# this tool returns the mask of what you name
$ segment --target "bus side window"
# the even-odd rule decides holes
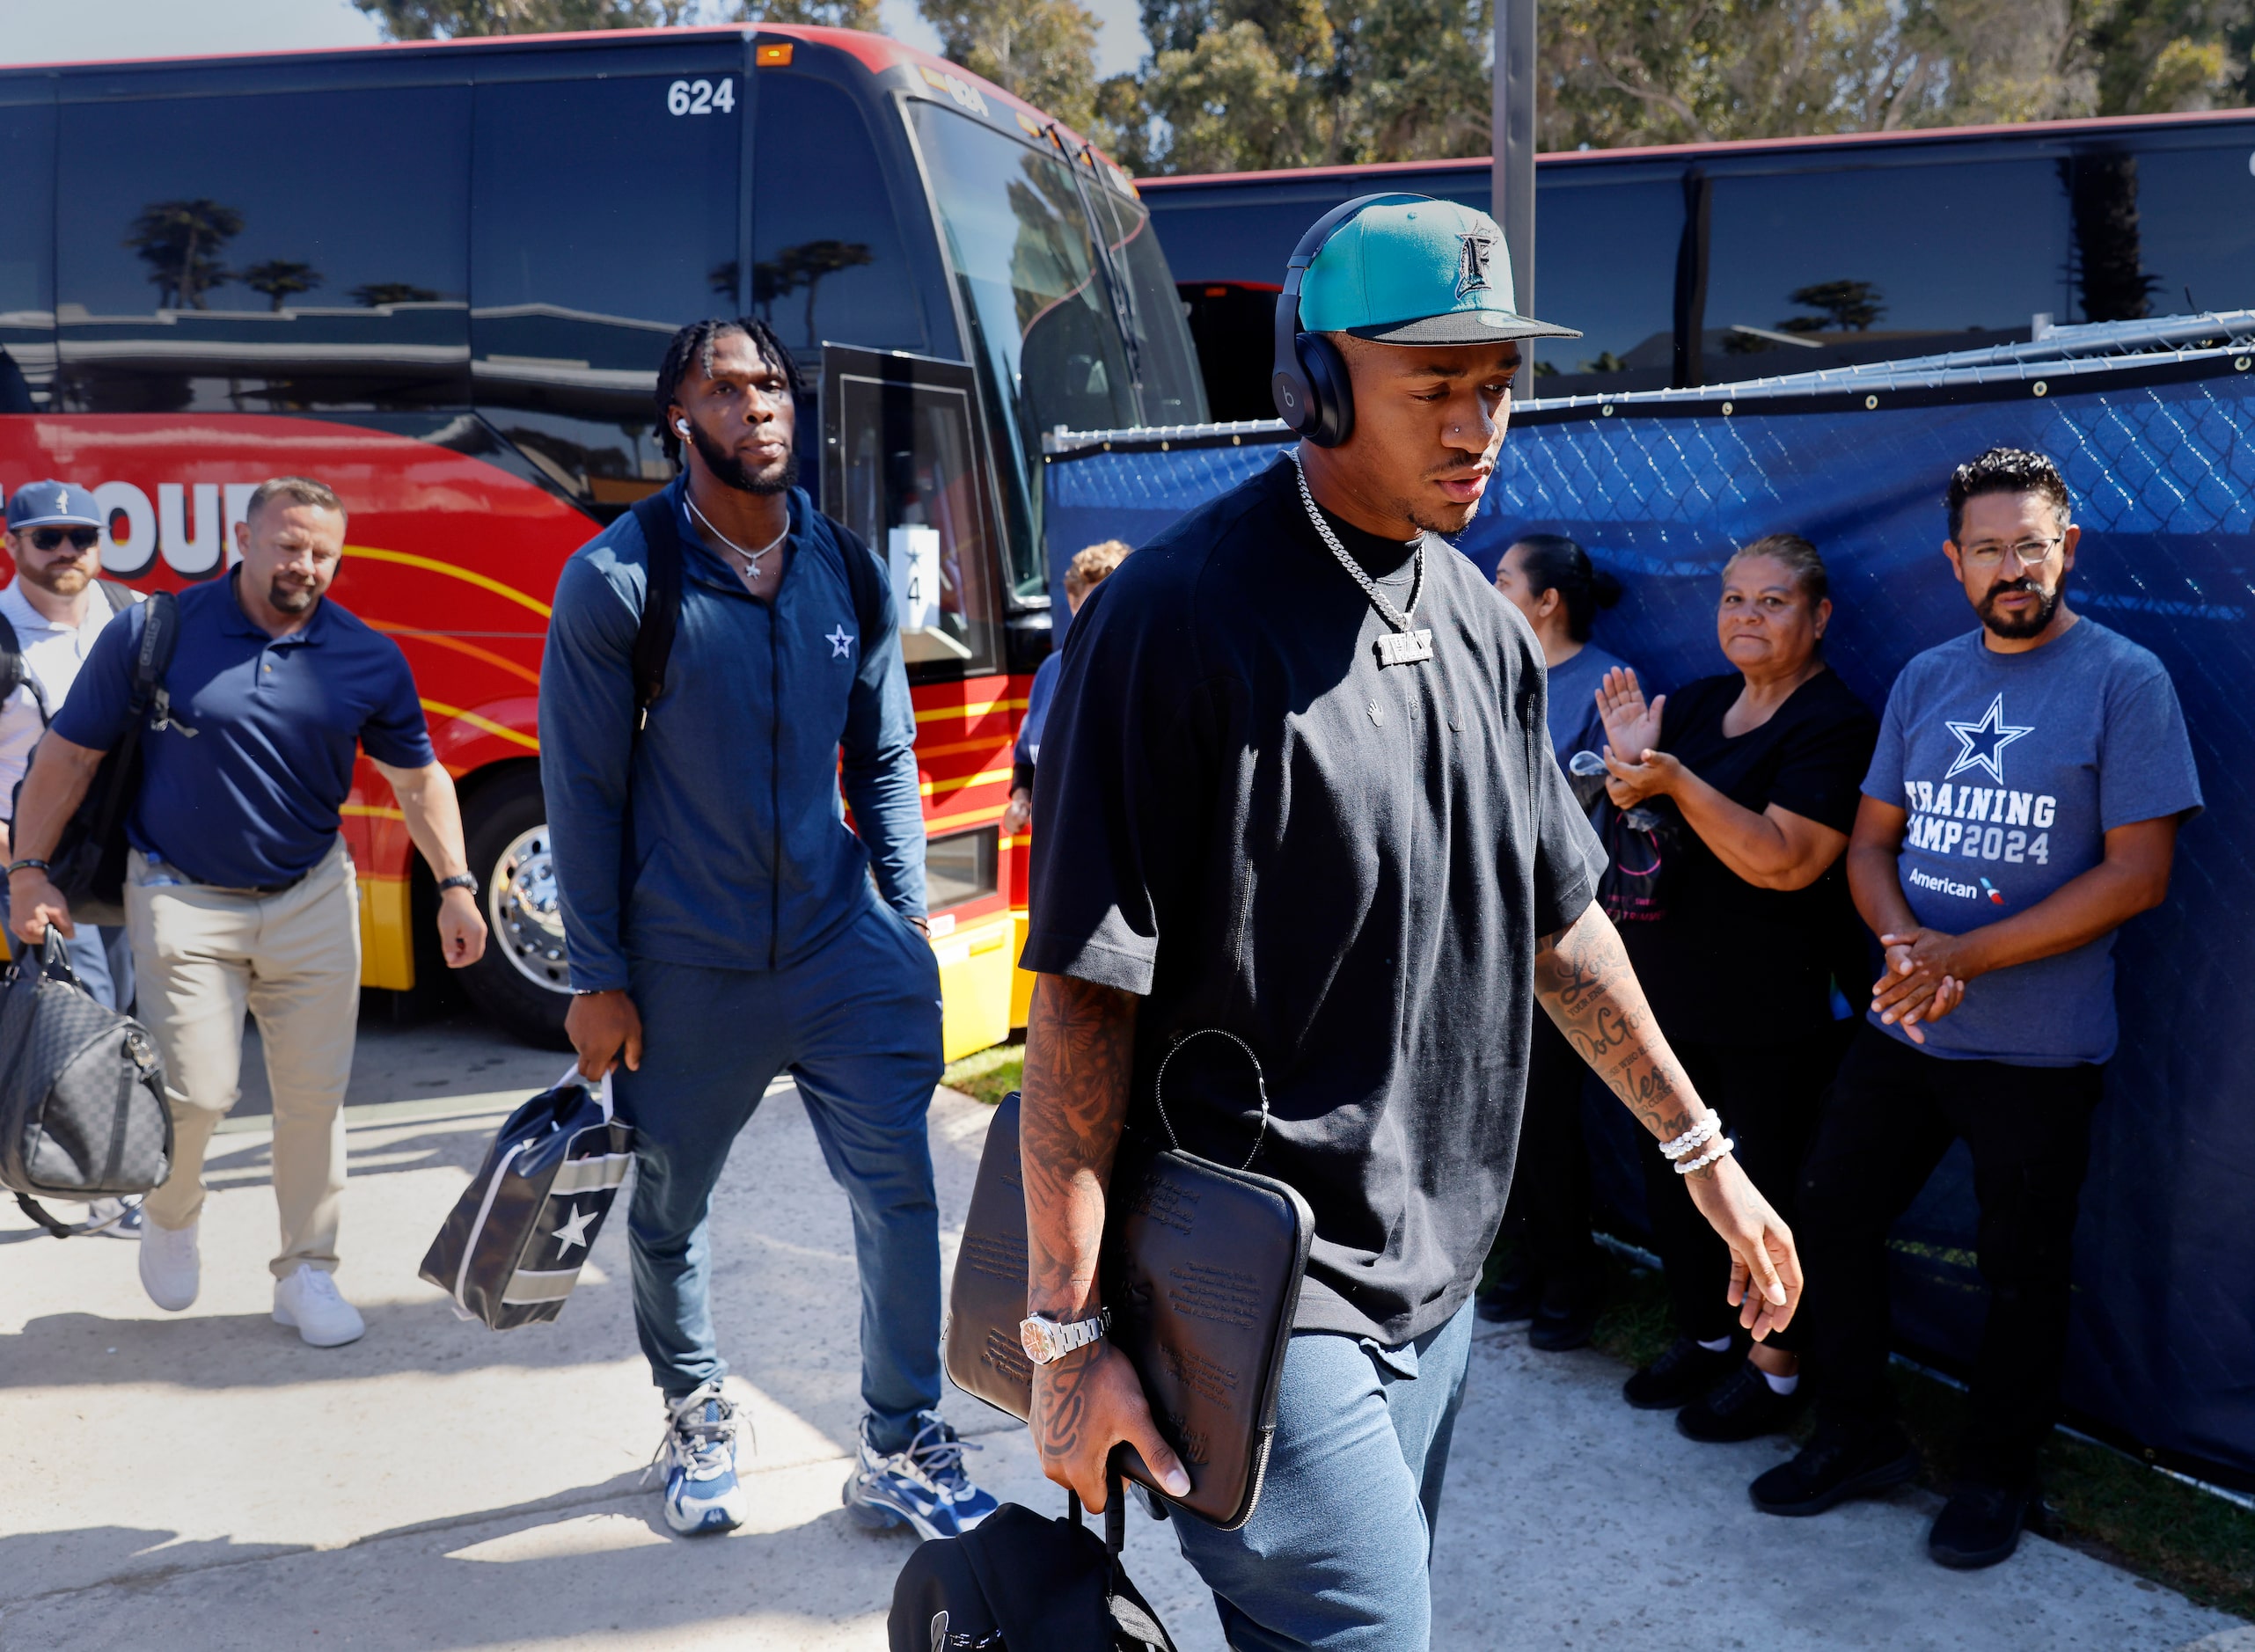
[[[0,413],[29,413],[48,406],[55,369],[53,260],[52,243],[55,111],[51,103],[0,106]]]
[[[870,348],[925,352],[928,347],[916,291],[874,143],[863,115],[844,89],[809,76],[766,69],[758,74],[751,196],[754,220],[753,312],[768,321],[812,374],[819,347],[825,340]]]
[[[1666,389],[1673,374],[1675,259],[1684,217],[1683,190],[1675,167],[1660,176],[1649,172],[1643,178],[1577,176],[1563,168],[1538,177],[1536,274],[1532,305],[1519,294],[1520,309],[1580,330],[1582,339],[1530,340],[1535,363],[1533,394],[1540,398]]]
[[[2067,319],[2099,320],[2255,308],[2255,151],[2247,126],[2227,135],[2201,135],[2199,147],[2173,134],[2148,134],[2109,142],[2105,150],[2079,152],[2072,164],[2076,183],[2077,307]]]
[[[1912,154],[1814,166],[1776,162],[1758,172],[1714,169],[1702,355],[1704,381],[1710,384],[2028,340],[2033,315],[2066,313],[2070,236],[2068,192],[2055,156],[1964,160]]]
[[[92,78],[65,81],[60,115],[58,273],[62,400],[85,412],[420,410],[467,402],[465,195],[469,93],[465,87],[352,88],[213,96],[104,99]]]
[[[477,86],[472,227],[472,342],[478,409],[567,496],[598,519],[608,520],[672,474],[658,444],[650,386],[671,333],[704,316],[737,314],[741,113],[740,57],[731,52],[687,79],[727,80],[731,93],[696,119],[671,113],[669,91],[684,72],[545,81],[485,81]]]

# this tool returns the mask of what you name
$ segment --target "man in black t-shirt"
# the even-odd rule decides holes
[[[1313,1207],[1316,1237],[1282,1380],[1263,1494],[1249,1521],[1232,1532],[1182,1513],[1175,1526],[1239,1648],[1424,1648],[1431,1622],[1426,1555],[1470,1345],[1470,1297],[1505,1202],[1536,1000],[1688,1172],[1688,1191],[1733,1249],[1742,1323],[1761,1337],[1790,1319],[1801,1283],[1790,1233],[1728,1156],[1728,1143],[1656,1030],[1615,933],[1590,900],[1602,857],[1549,749],[1542,656],[1526,620],[1437,535],[1466,527],[1496,463],[1521,339],[1562,332],[1515,314],[1502,234],[1484,215],[1417,196],[1378,196],[1297,255],[1281,304],[1300,307],[1278,399],[1319,436],[1141,549],[1087,602],[1070,634],[1036,782],[1031,932],[1022,962],[1036,972],[1021,1129],[1029,1224],[1035,1436],[1048,1474],[1101,1507],[1107,1454],[1124,1440],[1173,1488],[1190,1485],[1128,1363],[1102,1336],[1096,1262],[1109,1176],[1123,1129],[1142,1129],[1158,1058],[1189,1032],[1218,1027],[1245,1041],[1263,1068],[1273,1115],[1250,1167],[1291,1182]],[[1243,1161],[1250,1086],[1221,1039],[1188,1049],[1169,1073],[1168,1111],[1189,1151]]]

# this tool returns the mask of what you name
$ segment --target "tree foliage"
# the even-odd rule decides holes
[[[2255,0],[1541,0],[1538,143],[1551,149],[1759,137],[2198,109],[2255,99]],[[1098,107],[1125,161],[1144,170],[1208,171],[1486,154],[1489,147],[1492,13],[1485,0],[1145,0],[1143,22],[1153,52],[1130,84],[1102,87]]]
[[[698,10],[697,0],[353,0],[356,7],[377,19],[387,39],[427,40],[670,26],[689,21]]]
[[[874,33],[881,32],[880,0],[741,0],[734,13],[736,20],[792,26],[843,27]]]
[[[1079,0],[921,0],[921,14],[940,33],[947,57],[1080,129],[1088,131],[1095,119],[1096,97],[1095,58],[1098,21]]]
[[[2202,109],[2255,100],[2255,0],[1541,0],[1538,143],[1551,150]],[[918,0],[951,59],[1088,133],[1134,171],[1217,171],[1480,155],[1488,152],[1493,0],[1140,0],[1149,55],[1134,72],[1095,79],[1096,18],[1081,0]],[[396,40],[677,24],[705,17],[878,30],[880,0],[354,0]],[[213,279],[187,267],[182,303]]]

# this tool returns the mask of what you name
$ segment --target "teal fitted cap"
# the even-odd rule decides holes
[[[1540,337],[1579,338],[1579,332],[1520,315],[1516,310],[1511,263],[1503,233],[1491,216],[1456,203],[1409,194],[1381,197],[1332,232],[1307,269],[1300,292],[1300,327],[1307,332],[1338,332],[1390,344],[1467,345]]]

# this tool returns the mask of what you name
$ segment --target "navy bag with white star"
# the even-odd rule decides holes
[[[633,1130],[614,1117],[609,1078],[594,1093],[574,1069],[554,1086],[525,1102],[502,1125],[479,1172],[458,1200],[421,1262],[420,1276],[447,1292],[458,1315],[498,1330],[554,1319],[575,1284],[633,1158]]]

